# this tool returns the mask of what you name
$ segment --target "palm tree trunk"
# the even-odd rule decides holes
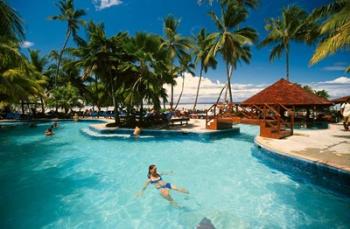
[[[287,44],[286,47],[286,80],[290,81],[289,80],[289,44]]]
[[[176,110],[181,99],[183,93],[184,87],[184,83],[185,77],[184,79],[184,74],[182,74],[182,80],[183,78],[182,85],[182,86],[180,94],[175,107],[174,110]]]
[[[219,103],[222,93],[227,86],[226,83],[223,88],[221,90],[217,99],[216,104]]]
[[[166,107],[166,100],[167,99],[163,98],[163,108],[165,111]]]
[[[95,77],[95,81],[94,79],[95,87],[95,93],[96,97],[94,98],[96,106],[100,106],[98,96],[98,92],[99,94],[98,89],[98,81],[96,75]]]
[[[192,110],[195,111],[196,107],[199,94],[200,86],[202,78],[203,66],[203,64],[201,64],[201,66],[199,78],[197,89],[196,94],[196,96],[193,108]]]
[[[170,106],[170,110],[173,110],[173,101],[174,87],[172,83],[171,85],[171,95]]]
[[[142,128],[143,122],[143,99],[141,99],[140,106],[140,115],[139,124]]]
[[[42,96],[40,96],[41,108],[42,111],[41,112],[43,115],[45,112],[44,102]]]
[[[66,38],[64,44],[60,52],[59,57],[57,62],[57,66],[55,78],[55,89],[57,85],[57,79],[59,72],[60,65],[64,50],[65,49],[71,34],[71,30],[68,28],[67,27]]]
[[[114,83],[112,79],[111,81],[111,88],[112,98],[114,109],[114,115],[115,123],[118,125],[120,121],[119,118],[119,116],[117,104],[115,96]]]
[[[232,103],[233,99],[232,98],[231,83],[231,76],[232,70],[232,66],[230,66],[230,65],[227,61],[226,65],[227,77],[227,83],[229,94],[230,99],[230,103]]]
[[[23,116],[25,112],[24,107],[24,102],[25,101],[21,100],[21,106],[22,114]]]

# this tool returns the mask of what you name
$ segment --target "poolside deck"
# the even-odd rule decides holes
[[[289,156],[309,161],[320,164],[324,164],[331,167],[350,173],[350,131],[344,131],[342,124],[330,124],[328,129],[324,130],[296,130],[293,136],[283,139],[275,139],[265,138],[258,136],[255,139],[256,144],[270,151]]]

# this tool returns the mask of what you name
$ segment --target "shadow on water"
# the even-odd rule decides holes
[[[251,154],[261,163],[272,169],[280,171],[289,176],[293,180],[299,183],[306,184],[310,183],[318,186],[332,192],[337,195],[340,195],[345,197],[350,198],[350,174],[346,173],[321,165],[289,157],[275,153],[262,149],[257,146],[253,146],[251,150]]]
[[[64,198],[72,194],[76,194],[79,189],[98,189],[103,186],[100,174],[90,174],[74,173],[74,167],[83,162],[85,160],[80,157],[71,157],[65,160],[57,161],[51,160],[55,153],[58,153],[60,148],[68,144],[67,142],[57,143],[52,143],[45,141],[31,141],[33,142],[22,144],[10,145],[11,149],[4,149],[0,155],[0,228],[39,228],[52,223],[65,216],[71,215],[70,208],[66,206]],[[78,195],[74,198],[81,198]]]

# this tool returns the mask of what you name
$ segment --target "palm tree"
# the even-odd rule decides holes
[[[119,84],[125,70],[124,62],[128,61],[130,57],[124,50],[123,45],[127,43],[128,37],[126,33],[120,33],[108,38],[105,33],[103,24],[97,25],[92,22],[90,22],[88,26],[88,41],[80,44],[80,47],[72,51],[74,55],[79,58],[75,65],[83,68],[84,72],[83,78],[93,75],[99,78],[109,92],[113,102],[115,117],[115,123],[119,124],[119,117],[117,95]]]
[[[218,2],[225,3],[234,3],[238,4],[242,6],[246,6],[254,9],[256,8],[259,2],[259,0],[218,0]],[[200,4],[207,2],[211,5],[214,1],[215,0],[198,0],[197,2]]]
[[[336,0],[331,3],[327,5],[313,11],[312,16],[319,20],[327,19],[323,21],[321,26],[319,35],[323,38],[316,48],[315,52],[310,61],[311,64],[315,64],[328,56],[340,50],[348,50],[350,43],[350,1],[346,0]],[[350,72],[350,66],[349,65],[345,71]]]
[[[3,61],[2,59],[0,62],[0,102],[5,104],[10,103],[17,103],[21,100],[29,100],[30,97],[41,96],[43,95],[43,86],[46,82],[40,73],[36,71],[35,67],[31,64],[22,56],[22,60],[17,55],[16,58],[8,60]],[[18,46],[14,46],[17,47],[18,50]]]
[[[209,63],[210,58],[216,55],[219,50],[226,64],[227,84],[227,89],[229,93],[230,101],[232,103],[232,99],[231,80],[233,71],[236,67],[237,63],[241,60],[248,63],[251,57],[250,50],[250,45],[255,42],[257,38],[257,34],[255,30],[249,27],[238,28],[242,22],[244,22],[248,15],[248,11],[242,6],[230,2],[225,4],[224,1],[220,3],[221,9],[221,17],[218,17],[212,10],[209,14],[215,23],[218,31],[209,35],[209,39],[215,39],[215,41],[212,45],[206,58],[205,63]]]
[[[172,61],[173,64],[176,58],[179,62],[187,53],[186,52],[191,48],[191,44],[190,40],[183,37],[178,34],[177,33],[177,29],[179,25],[179,20],[176,19],[172,16],[167,16],[164,20],[164,30],[165,38],[160,48],[164,48],[168,50],[169,56],[169,57]],[[171,84],[171,90],[170,109],[173,109],[173,84]]]
[[[35,70],[37,71],[41,78],[45,79],[48,78],[44,75],[46,75],[46,71],[45,66],[47,65],[48,61],[47,57],[45,56],[40,56],[40,52],[37,50],[29,50],[30,61]],[[42,112],[43,113],[45,112],[44,101],[43,96],[39,96],[41,104]]]
[[[0,24],[0,37],[6,37],[11,39],[12,40],[22,40],[24,37],[24,30],[22,25],[22,21],[15,10],[9,6],[8,6],[4,0],[0,0],[0,19],[1,17]]]
[[[275,19],[271,17],[267,22],[265,28],[269,33],[265,39],[260,43],[260,47],[266,46],[270,44],[274,45],[271,52],[269,58],[271,62],[276,58],[280,58],[283,52],[285,52],[286,60],[286,79],[289,80],[289,63],[290,45],[292,41],[303,42],[311,43],[312,39],[310,34],[314,32],[316,28],[315,24],[310,21],[308,17],[307,13],[303,10],[296,6],[290,6],[282,10],[282,16]]]
[[[203,71],[206,73],[209,67],[211,67],[215,69],[216,67],[217,62],[213,56],[209,58],[208,62],[205,62],[205,58],[206,59],[210,49],[213,40],[209,38],[208,33],[207,35],[205,28],[201,29],[196,38],[196,44],[194,48],[195,60],[196,65],[199,61],[200,63],[200,71],[198,84],[196,94],[195,100],[193,108],[193,111],[195,111],[198,99],[199,92],[202,78]]]
[[[56,16],[51,16],[50,19],[55,20],[63,21],[67,22],[67,26],[65,39],[64,44],[59,54],[59,56],[57,62],[57,66],[55,78],[55,85],[59,73],[62,56],[64,51],[66,47],[71,35],[73,35],[74,40],[80,43],[81,39],[77,34],[78,28],[79,30],[79,25],[84,25],[84,21],[80,18],[85,15],[85,11],[81,9],[77,10],[75,10],[73,2],[73,0],[61,0],[58,4],[58,9],[59,7],[60,14]]]
[[[195,75],[194,74],[193,70],[195,66],[194,65],[192,62],[191,57],[192,56],[188,54],[188,55],[182,57],[182,58],[180,61],[180,65],[179,70],[180,74],[182,77],[182,84],[181,91],[180,93],[176,104],[174,110],[176,110],[180,101],[181,100],[184,88],[185,77],[184,73],[187,72],[193,75]]]
[[[143,119],[142,115],[143,113],[144,101],[153,104],[153,108],[158,112],[160,109],[160,99],[166,99],[166,93],[163,85],[167,82],[168,78],[163,74],[166,70],[168,53],[166,49],[158,49],[162,41],[159,36],[142,33],[137,33],[135,37],[131,39],[125,50],[133,56],[132,61],[133,77],[129,77],[131,84],[126,90],[126,94],[125,101],[128,106],[136,106],[140,107],[140,123],[142,126]]]

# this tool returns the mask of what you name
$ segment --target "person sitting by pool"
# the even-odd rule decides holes
[[[170,195],[170,190],[173,190],[184,193],[189,194],[187,190],[183,188],[179,188],[172,184],[168,183],[165,182],[162,178],[160,174],[158,174],[156,165],[150,165],[148,171],[147,179],[144,186],[138,196],[142,196],[145,190],[149,184],[154,184],[157,189],[159,190],[161,195],[172,204],[176,206],[176,204]]]
[[[141,131],[141,129],[137,126],[136,126],[133,133],[134,136],[137,137],[140,135]]]
[[[52,129],[52,127],[50,127],[45,131],[45,135],[47,136],[51,136],[55,134],[54,133]]]

